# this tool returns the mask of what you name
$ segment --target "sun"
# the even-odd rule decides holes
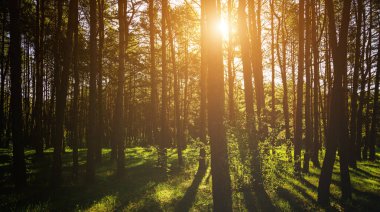
[[[229,31],[229,26],[227,22],[223,19],[221,19],[218,24],[218,29],[223,38],[224,39],[228,39]]]

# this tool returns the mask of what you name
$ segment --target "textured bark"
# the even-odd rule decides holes
[[[208,66],[208,78],[207,83],[208,87],[207,91],[208,107],[208,125],[211,148],[211,167],[212,181],[213,207],[214,211],[232,211],[231,186],[231,181],[229,171],[229,166],[227,148],[227,143],[223,121],[224,115],[224,76],[222,50],[222,40],[221,35],[216,26],[219,22],[220,9],[218,8],[215,0],[206,0],[205,10],[207,19],[207,39],[206,41],[208,46],[207,50]]]

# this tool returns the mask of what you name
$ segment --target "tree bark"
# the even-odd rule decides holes
[[[208,88],[207,96],[208,102],[208,125],[211,148],[211,166],[212,182],[213,204],[213,211],[232,211],[231,186],[227,148],[227,143],[223,121],[224,121],[224,76],[222,50],[222,40],[220,32],[217,28],[219,21],[220,8],[217,8],[216,0],[206,0],[205,11],[207,19],[207,37],[206,41],[208,46],[207,50],[208,66],[208,78],[207,82]]]

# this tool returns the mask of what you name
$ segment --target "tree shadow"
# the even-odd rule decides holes
[[[178,202],[175,208],[175,212],[189,211],[195,200],[195,199],[199,186],[201,183],[206,173],[207,167],[203,168],[201,168],[199,167],[192,183],[188,189],[186,190],[185,194],[182,199]]]
[[[266,191],[262,188],[256,188],[252,191],[253,190],[248,187],[247,187],[243,189],[244,201],[245,205],[249,212],[250,211],[277,211],[277,208],[273,205],[272,201]]]

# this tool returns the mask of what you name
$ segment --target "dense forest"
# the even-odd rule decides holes
[[[332,210],[377,211],[380,207],[380,115],[379,111],[380,57],[380,2],[376,0],[105,0],[0,0],[0,211],[239,211],[311,211]]]

